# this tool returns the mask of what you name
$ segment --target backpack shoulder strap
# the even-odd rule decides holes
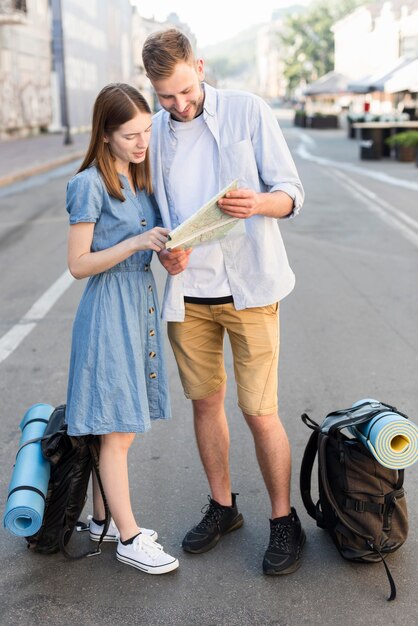
[[[105,512],[105,522],[103,528],[103,530],[98,542],[97,549],[87,556],[93,556],[101,553],[100,547],[103,540],[108,530],[110,523],[111,518],[110,511],[107,500],[105,494],[102,482],[100,475],[99,466],[99,445],[96,440],[89,443],[89,448],[93,462],[93,470],[95,474],[100,491],[104,506]]]
[[[309,439],[305,449],[302,461],[300,475],[300,492],[305,507],[309,515],[315,520],[317,520],[317,510],[311,495],[311,480],[313,467],[317,452],[319,432],[319,427],[314,429]],[[314,424],[306,414],[302,414],[302,420],[307,425],[307,420]]]

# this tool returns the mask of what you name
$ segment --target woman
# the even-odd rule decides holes
[[[153,200],[147,151],[151,130],[151,111],[144,97],[134,88],[125,84],[111,84],[101,90],[94,105],[90,145],[77,175],[70,180],[67,190],[67,209],[70,215],[68,263],[71,274],[78,279],[90,277],[80,303],[74,323],[67,401],[68,434],[75,436],[90,434],[100,435],[100,469],[104,490],[113,518],[104,540],[118,542],[116,555],[118,560],[151,574],[162,574],[176,569],[179,563],[156,542],[157,532],[139,527],[132,512],[129,491],[127,459],[128,451],[136,433],[148,430],[153,419],[165,419],[170,417],[168,386],[164,363],[156,288],[150,268],[152,252],[163,250],[169,231],[157,225],[161,221]],[[90,522],[90,538],[97,541],[103,529],[104,507],[96,482],[93,486],[93,517]]]

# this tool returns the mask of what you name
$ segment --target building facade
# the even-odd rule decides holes
[[[72,133],[90,129],[93,102],[101,88],[110,82],[125,82],[133,85],[142,91],[153,109],[159,108],[142,64],[142,46],[149,33],[174,26],[184,31],[196,47],[196,39],[187,24],[182,23],[175,13],[171,13],[164,22],[143,18],[130,0],[0,0],[0,139],[37,133],[45,131],[58,132],[65,130],[68,142]]]
[[[373,74],[383,67],[391,67],[400,56],[418,57],[418,0],[390,0],[362,6],[333,26],[335,49],[335,71],[355,79],[368,74]]]
[[[134,75],[132,44],[132,9],[130,0],[52,0],[53,27],[53,73],[52,77],[54,109],[53,130],[68,126],[73,131],[84,130],[90,126],[92,107],[96,96],[102,87],[111,82],[124,82],[133,83]]]
[[[51,20],[48,0],[28,0],[24,1],[0,0],[0,139],[40,132],[47,129],[52,119],[51,88]]]
[[[359,112],[364,109],[374,113],[388,113],[400,105],[405,98],[405,95],[397,95],[384,87],[384,82],[389,81],[391,74],[418,57],[418,0],[384,0],[363,6],[333,25],[335,47],[335,70],[353,81],[348,83],[348,88],[353,90],[353,109]],[[368,89],[367,84],[376,85],[376,89]],[[364,84],[364,96],[354,95],[362,92]]]
[[[284,76],[284,71],[283,56],[280,47],[280,33],[283,27],[282,19],[273,19],[271,22],[260,28],[257,37],[257,49],[256,56],[258,83],[256,91],[262,98],[272,102],[282,100],[286,95],[287,82]]]

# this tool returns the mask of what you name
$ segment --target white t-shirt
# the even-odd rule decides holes
[[[169,183],[172,194],[173,205],[180,224],[193,214],[204,204],[219,191],[217,184],[218,175],[215,169],[217,165],[215,146],[215,140],[203,118],[203,114],[188,122],[179,122],[171,119],[177,142],[175,156],[169,172]],[[203,298],[214,298],[232,295],[225,268],[223,253],[219,242],[210,242],[198,246],[194,248],[189,258],[189,264],[183,273],[184,289],[184,296]]]

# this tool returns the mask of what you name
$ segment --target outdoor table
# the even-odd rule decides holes
[[[367,122],[361,122],[353,123],[352,128],[360,130],[360,159],[379,159],[385,156],[391,156],[391,148],[386,144],[385,140],[397,132],[409,129],[418,129],[418,121],[407,121]]]

